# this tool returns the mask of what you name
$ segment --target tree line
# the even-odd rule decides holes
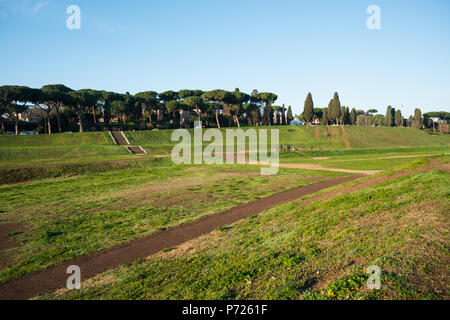
[[[145,129],[191,127],[194,119],[200,121],[207,127],[239,126],[243,125],[256,126],[287,125],[294,119],[291,106],[279,106],[274,104],[279,96],[270,92],[259,92],[255,89],[249,94],[242,92],[237,88],[233,91],[219,89],[208,91],[186,89],[178,91],[171,90],[159,93],[154,91],[145,91],[134,94],[127,92],[123,94],[109,91],[88,89],[74,90],[62,84],[50,84],[38,89],[24,86],[8,85],[0,86],[0,114],[2,133],[5,133],[4,118],[12,122],[17,135],[19,130],[19,115],[24,112],[30,104],[41,111],[42,116],[40,125],[41,131],[46,133],[61,132],[75,129],[84,132],[86,127],[90,130],[107,130],[117,126],[123,129]],[[298,117],[308,124],[318,124],[327,125],[331,124],[344,125],[432,128],[436,129],[435,124],[430,117],[438,117],[447,123],[450,117],[447,112],[432,112],[422,115],[421,110],[416,108],[413,116],[405,119],[400,111],[388,105],[385,117],[372,108],[366,111],[342,106],[337,91],[326,108],[315,108],[311,92],[305,99],[303,113]]]
[[[411,127],[420,129],[431,128],[436,132],[436,124],[431,118],[438,118],[441,120],[438,124],[441,130],[444,126],[446,133],[448,130],[448,122],[450,119],[450,113],[446,112],[431,112],[423,114],[419,108],[414,109],[414,114],[405,119],[402,114],[401,110],[397,110],[391,106],[387,107],[385,115],[377,114],[379,110],[373,109],[363,110],[349,109],[349,107],[341,106],[338,93],[335,92],[333,97],[330,101],[327,108],[314,108],[314,105],[311,93],[308,93],[304,103],[303,113],[298,116],[307,124],[319,123],[322,125],[336,124],[347,125],[370,126],[403,127]]]
[[[195,120],[202,121],[209,127],[235,126],[240,127],[242,123],[246,125],[278,125],[287,124],[293,119],[291,107],[287,108],[274,105],[278,97],[275,93],[253,91],[249,94],[242,92],[237,88],[233,91],[218,89],[210,91],[194,90],[167,91],[159,93],[152,91],[139,92],[133,95],[128,92],[124,94],[109,91],[88,89],[74,90],[62,84],[46,85],[39,89],[22,86],[8,85],[0,87],[0,112],[2,123],[2,130],[4,134],[3,114],[9,120],[14,122],[16,135],[19,128],[19,114],[23,113],[30,103],[40,110],[44,116],[41,120],[45,133],[62,132],[75,125],[80,132],[84,132],[87,123],[90,128],[99,128],[99,118],[103,127],[108,127],[114,122],[121,126],[131,122],[138,129],[190,127],[192,120],[187,114],[196,115]]]

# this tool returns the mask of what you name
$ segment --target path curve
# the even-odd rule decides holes
[[[69,265],[78,265],[81,270],[81,276],[83,281],[108,270],[154,254],[165,248],[173,247],[213,231],[219,227],[231,224],[239,220],[279,205],[293,201],[299,198],[339,184],[357,179],[362,176],[352,176],[316,183],[282,192],[238,206],[226,211],[156,233],[103,251],[90,254],[28,275],[23,277],[0,284],[0,300],[11,299],[28,299],[40,294],[49,293],[66,286],[66,282],[69,275],[65,273]]]
[[[384,170],[356,170],[348,169],[334,168],[324,167],[320,165],[312,164],[306,164],[284,163],[279,163],[278,166],[282,168],[304,169],[307,170],[329,171],[336,172],[351,173],[365,175],[373,175],[382,171]],[[248,164],[257,165],[270,165],[274,165],[269,163],[263,162],[248,162]]]

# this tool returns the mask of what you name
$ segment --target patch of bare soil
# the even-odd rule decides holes
[[[342,134],[342,139],[344,143],[345,144],[347,149],[351,149],[349,142],[347,138],[346,132],[344,126],[341,126]]]
[[[4,223],[0,224],[0,250],[2,250],[14,247],[18,245],[18,243],[8,234],[16,232],[20,232],[24,230],[24,227],[23,223]]]

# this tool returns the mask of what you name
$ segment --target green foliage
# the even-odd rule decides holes
[[[311,123],[314,117],[314,106],[311,93],[308,93],[308,94],[304,103],[304,105],[303,118],[306,123]]]
[[[386,112],[384,124],[388,127],[392,127],[394,124],[393,114],[393,110],[391,106],[389,105]]]
[[[355,108],[352,108],[350,114],[350,124],[352,125],[356,125],[356,119],[357,117]]]
[[[394,121],[396,126],[399,127],[403,127],[403,124],[404,120],[402,114],[400,110],[397,110],[395,114],[395,116]]]
[[[332,122],[333,122],[335,121],[337,124],[341,115],[341,106],[338,93],[336,92],[335,91],[333,99],[330,102],[328,108],[328,119]]]
[[[288,107],[287,116],[287,120],[288,124],[294,119],[293,116],[292,110],[290,104]]]

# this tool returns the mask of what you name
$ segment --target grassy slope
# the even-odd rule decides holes
[[[346,135],[351,148],[387,148],[433,146],[448,146],[450,143],[450,136],[446,135],[432,135],[416,129],[408,128],[363,127],[349,126],[345,126]],[[342,131],[340,127],[331,126],[327,127],[322,126],[308,127],[284,126],[273,126],[272,129],[279,129],[280,144],[284,145],[289,144],[302,150],[320,149],[347,149],[342,137]],[[177,142],[170,142],[171,130],[163,130],[159,131],[145,131],[125,132],[131,144],[142,145],[148,149],[151,153],[169,153],[171,148]],[[270,127],[260,127],[255,129],[267,129]],[[225,138],[225,129],[221,129]],[[242,128],[245,130],[249,128]]]
[[[25,230],[12,235],[21,246],[8,249],[0,253],[8,263],[0,266],[0,281],[15,278],[33,271],[92,252],[147,235],[161,229],[225,210],[237,205],[283,190],[343,175],[333,173],[282,169],[277,176],[260,176],[258,166],[175,166],[167,159],[156,159],[137,162],[136,167],[101,173],[93,173],[78,177],[53,179],[8,186],[0,186],[0,196],[3,200],[0,215],[0,223],[19,221],[25,223]]]
[[[327,127],[319,126],[311,127],[275,126],[271,129],[279,129],[280,143],[284,145],[289,144],[293,147],[300,148],[306,155],[313,156],[336,155],[340,154],[351,155],[359,152],[353,149],[369,150],[373,153],[380,149],[397,149],[398,153],[416,148],[437,148],[448,149],[450,142],[450,135],[431,135],[415,129],[407,128],[369,128],[346,126],[346,135],[352,150],[347,150],[343,140],[341,128],[332,126]],[[55,163],[89,161],[99,161],[109,159],[131,158],[135,156],[129,154],[124,148],[114,145],[107,132],[95,132],[91,133],[70,133],[30,136],[0,136],[0,167],[23,165],[33,165],[45,163]],[[131,144],[144,146],[149,151],[150,155],[169,154],[172,148],[177,143],[170,141],[172,130],[161,130],[157,131],[141,131],[125,132]],[[269,127],[260,127],[255,129],[266,129]],[[227,129],[221,129],[222,133]]]
[[[62,290],[46,298],[83,299],[313,299],[379,299],[446,298],[449,294],[448,278],[450,273],[448,261],[448,213],[450,209],[449,189],[450,173],[435,169],[431,171],[408,175],[353,192],[322,199],[303,206],[301,200],[277,207],[237,223],[230,228],[223,228],[171,251],[165,250],[159,254],[107,272],[83,283],[83,290]],[[367,291],[365,268],[374,264],[382,269],[381,290]],[[412,167],[426,164],[425,160],[418,160]]]
[[[92,160],[128,156],[129,154],[124,148],[114,145],[108,133],[109,132],[93,132],[89,133],[68,133],[45,135],[15,136],[0,136],[0,165],[7,166],[26,164],[32,164],[47,163],[62,161],[69,162],[69,161]]]

